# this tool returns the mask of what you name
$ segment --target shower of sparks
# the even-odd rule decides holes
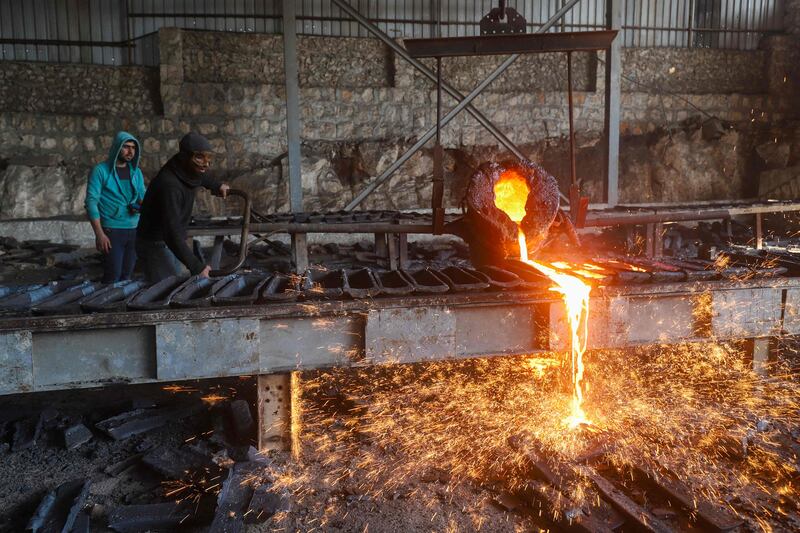
[[[313,484],[369,498],[419,494],[419,484],[435,478],[453,487],[466,481],[483,485],[502,478],[505,488],[522,487],[530,478],[514,475],[525,463],[525,453],[508,444],[521,433],[532,436],[548,454],[572,461],[602,446],[610,463],[617,466],[636,465],[657,471],[665,465],[691,487],[696,497],[722,504],[755,523],[773,524],[798,510],[800,491],[797,453],[800,449],[800,380],[786,369],[773,365],[771,378],[753,373],[737,344],[688,344],[627,351],[593,351],[585,366],[589,384],[585,405],[594,431],[566,431],[561,422],[571,414],[573,396],[557,357],[518,357],[324,371],[305,374],[297,401],[304,429],[299,452],[307,466],[312,461],[324,474],[312,481],[298,464],[276,475],[276,490],[290,490],[301,504]],[[586,504],[599,497],[586,479],[571,488],[570,501]]]
[[[175,384],[171,385],[162,386],[162,390],[175,394],[180,393],[191,393],[198,392],[198,389],[180,385]]]
[[[207,395],[200,398],[203,402],[209,405],[215,405],[223,401],[228,400],[227,396],[220,395],[220,394],[213,393]]]

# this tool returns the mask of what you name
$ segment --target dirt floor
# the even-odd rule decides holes
[[[45,494],[62,483],[75,479],[88,479],[92,482],[85,509],[91,515],[92,531],[107,531],[108,514],[117,506],[173,501],[167,495],[174,487],[166,477],[134,459],[161,446],[179,450],[187,441],[213,441],[215,421],[223,414],[229,401],[239,398],[252,399],[254,379],[230,379],[175,384],[176,392],[161,386],[133,386],[0,397],[0,427],[8,426],[0,436],[0,531],[23,531]],[[316,457],[300,466],[286,453],[271,456],[272,462],[263,472],[266,482],[279,472],[303,477],[307,482],[299,493],[290,495],[280,503],[280,510],[271,520],[246,526],[247,531],[375,531],[392,532],[421,531],[531,531],[530,520],[507,511],[494,501],[491,493],[468,485],[453,488],[446,482],[431,478],[411,492],[374,497],[328,485],[324,457]],[[137,407],[162,406],[191,400],[204,406],[198,415],[116,442],[92,426],[97,421]],[[50,414],[34,447],[14,452],[8,449],[13,438],[12,420],[38,417],[43,410]],[[194,516],[179,529],[190,531],[204,531],[215,511],[217,486],[209,491],[209,496],[193,504]],[[79,420],[92,429],[93,439],[73,450],[65,449],[61,429]],[[123,468],[120,472],[109,472],[109,467]],[[212,399],[214,405],[202,401],[203,397]],[[130,467],[124,464],[133,457]],[[190,491],[200,492],[199,485]]]
[[[246,484],[267,489],[274,496],[264,513],[245,515],[245,531],[417,532],[430,531],[475,531],[496,532],[562,530],[561,523],[548,513],[541,513],[519,495],[528,475],[513,468],[520,458],[509,443],[527,431],[555,455],[584,454],[587,446],[612,441],[614,461],[643,462],[654,457],[673,468],[701,497],[723,503],[743,519],[742,531],[796,531],[800,526],[797,499],[799,478],[800,428],[797,424],[800,380],[787,364],[778,376],[758,378],[731,358],[736,352],[705,348],[696,351],[665,348],[658,353],[588,354],[587,379],[594,384],[588,399],[602,400],[587,411],[604,430],[592,433],[571,432],[559,425],[562,385],[556,360],[516,358],[303,373],[299,378],[302,390],[297,403],[300,441],[295,458],[286,453],[258,457],[242,455],[248,444],[254,444],[254,427],[245,435],[232,425],[231,402],[254,399],[255,379],[246,378],[5,396],[0,402],[0,527],[2,531],[23,531],[45,494],[67,480],[88,479],[92,481],[84,508],[91,517],[92,531],[107,531],[109,516],[120,506],[181,500],[190,506],[179,530],[205,531],[214,516],[222,482],[234,464],[256,465]],[[101,420],[133,409],[179,405],[199,405],[197,413],[127,439],[115,441],[94,426]],[[141,456],[160,448],[185,453],[189,448],[207,456],[217,469],[173,478],[146,465]],[[610,464],[596,467],[645,506],[677,525],[668,504],[653,501],[651,495]],[[44,426],[35,446],[13,452],[15,421],[41,419]],[[73,450],[64,449],[63,429],[81,420],[92,432],[91,440]],[[616,374],[613,379],[599,379],[600,371]],[[695,361],[691,370],[682,367],[690,356]],[[616,428],[610,420],[621,420],[625,428]]]

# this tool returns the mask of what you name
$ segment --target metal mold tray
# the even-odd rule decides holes
[[[444,293],[450,291],[450,287],[432,268],[425,268],[423,269],[410,272],[406,271],[400,271],[407,277],[409,282],[413,287],[415,292],[421,294]]]
[[[68,281],[57,281],[48,283],[39,287],[14,294],[0,300],[0,314],[6,315],[19,314],[25,314],[29,312],[31,307],[61,292],[71,288],[89,284],[89,281],[82,281],[70,280]]]
[[[473,291],[484,290],[490,287],[489,282],[463,268],[455,266],[450,266],[437,270],[436,273],[441,279],[447,283],[454,292],[469,292]]]
[[[509,260],[502,262],[501,268],[510,272],[519,277],[522,282],[521,287],[528,289],[542,289],[547,288],[552,284],[549,279],[536,269],[529,265],[517,260]]]
[[[608,283],[625,284],[638,284],[650,282],[652,278],[650,272],[634,270],[628,267],[628,264],[620,260],[601,258],[593,258],[591,262],[613,273],[612,278]],[[632,268],[636,265],[630,265]]]
[[[81,310],[88,313],[98,312],[99,313],[124,311],[126,308],[126,300],[132,295],[146,287],[147,283],[143,281],[132,281],[128,280],[115,283],[107,286],[86,297],[79,302]]]
[[[76,314],[81,312],[80,301],[103,287],[103,283],[87,281],[83,283],[69,288],[51,296],[32,306],[30,310],[33,315],[57,315]]]
[[[343,295],[346,282],[345,275],[343,270],[330,270],[311,268],[304,273],[301,285],[305,297],[310,299],[331,298],[329,299],[339,298]]]
[[[344,270],[344,292],[354,298],[367,298],[376,296],[381,292],[381,288],[372,270],[368,268],[360,268],[362,269]]]
[[[380,293],[386,295],[400,296],[410,294],[414,291],[414,287],[407,277],[397,270],[391,271],[380,271],[374,272],[380,289]]]
[[[266,302],[284,301],[284,302],[297,300],[300,294],[299,277],[295,275],[289,275],[280,273],[276,273],[270,278],[264,286],[261,293],[261,299]]]
[[[231,275],[215,278],[194,276],[185,281],[174,293],[171,298],[169,303],[170,307],[187,308],[210,307],[215,292],[223,287],[238,275],[232,273]]]
[[[2,306],[2,303],[5,298],[18,294],[31,291],[42,287],[44,284],[32,284],[30,285],[22,285],[12,286],[8,285],[0,286],[0,306]]]
[[[486,265],[476,269],[475,272],[484,276],[485,280],[493,287],[506,290],[514,289],[519,287],[523,284],[523,280],[518,276],[511,272],[498,267]]]
[[[263,287],[269,280],[269,276],[262,273],[253,273],[239,275],[230,280],[215,291],[212,297],[212,304],[218,306],[251,305],[258,299]]]
[[[127,305],[128,309],[133,310],[150,310],[163,309],[168,307],[173,294],[188,278],[181,276],[171,276],[154,284],[136,293],[128,300]]]

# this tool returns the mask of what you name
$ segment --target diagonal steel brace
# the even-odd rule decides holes
[[[439,129],[447,124],[464,108],[489,131],[510,151],[518,158],[525,159],[524,154],[480,112],[470,105],[471,101],[499,76],[518,58],[520,54],[513,54],[498,67],[466,97],[448,84],[443,83],[441,87],[459,102],[441,121],[438,125]],[[344,0],[330,0],[412,65],[431,80],[435,82],[437,78],[436,74],[423,64],[410,56],[406,50],[359,13]],[[430,140],[435,133],[437,126],[434,126],[416,143],[393,164],[374,180],[355,198],[346,206],[344,210],[352,210],[356,207],[379,186],[383,183],[403,164]],[[545,33],[581,0],[570,0],[534,33]],[[560,193],[562,200],[568,203],[568,199]]]

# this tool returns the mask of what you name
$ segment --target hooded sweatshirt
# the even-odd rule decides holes
[[[100,219],[101,225],[106,228],[119,229],[136,229],[139,219],[139,214],[131,211],[128,205],[141,202],[145,195],[145,186],[142,172],[139,167],[141,153],[140,144],[137,139],[127,132],[121,131],[116,135],[106,160],[94,166],[88,177],[85,205],[90,220]],[[128,141],[135,141],[137,148],[135,157],[128,165],[130,172],[130,180],[121,180],[117,172],[116,162],[123,144]]]
[[[206,265],[196,257],[187,243],[187,229],[190,222],[197,188],[201,186],[216,192],[221,184],[206,174],[194,175],[186,169],[189,153],[179,152],[165,164],[151,183],[143,200],[137,235],[137,239],[148,241],[163,241],[178,259],[194,274],[201,272]]]

